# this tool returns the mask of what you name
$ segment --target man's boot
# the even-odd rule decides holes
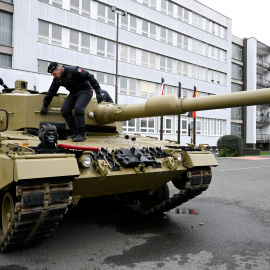
[[[85,129],[78,129],[78,133],[76,137],[74,139],[73,137],[73,142],[81,142],[85,140]]]
[[[68,139],[74,139],[77,135],[77,130],[75,129],[71,129],[72,133],[72,135],[68,136]]]

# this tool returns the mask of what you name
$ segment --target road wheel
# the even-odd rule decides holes
[[[147,210],[159,204],[169,198],[169,189],[167,184],[164,185],[152,193],[149,193],[149,191],[145,192],[142,193],[139,199],[139,201],[142,207]]]
[[[9,226],[11,222],[11,220],[14,215],[14,202],[12,196],[9,192],[6,192],[3,198],[2,203],[2,234],[6,235],[5,234],[7,233]]]

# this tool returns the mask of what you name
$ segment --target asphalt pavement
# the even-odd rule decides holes
[[[270,270],[270,179],[269,175],[270,157],[256,159],[232,158],[218,158],[219,167],[213,167],[213,179],[209,188],[200,196],[159,217],[142,217],[128,211],[112,201],[106,201],[107,204],[95,201],[90,208],[86,205],[70,210],[54,233],[43,243],[34,247],[4,254],[0,254],[0,270],[81,270],[85,269],[100,270],[150,270],[154,269],[209,270],[238,270],[247,269]],[[170,184],[170,193],[176,192],[175,188]]]

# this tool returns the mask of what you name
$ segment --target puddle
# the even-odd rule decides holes
[[[195,209],[183,208],[175,208],[171,210],[167,213],[176,214],[185,214],[196,215],[198,214],[196,210]]]

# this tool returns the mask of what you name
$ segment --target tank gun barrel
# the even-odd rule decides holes
[[[150,117],[182,114],[193,111],[198,111],[218,109],[236,107],[265,104],[270,104],[270,88],[264,88],[266,89],[254,90],[209,96],[193,98],[179,98],[175,95],[155,96],[148,99],[145,103],[121,105],[112,104],[100,105],[95,108],[94,114],[97,122],[106,124],[115,122],[116,121],[123,121],[135,118]]]

